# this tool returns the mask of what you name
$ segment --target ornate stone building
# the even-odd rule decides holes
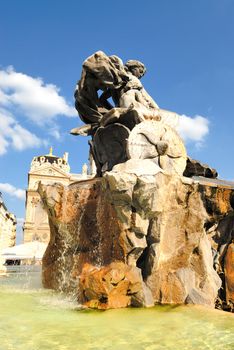
[[[10,247],[15,245],[16,233],[16,216],[8,211],[6,206],[3,201],[1,191],[0,194],[0,252],[5,248]],[[2,270],[1,265],[2,267],[2,263],[6,260],[2,260],[0,254],[0,270]]]
[[[26,206],[25,221],[23,229],[24,231],[24,243],[36,240],[47,243],[49,242],[50,232],[47,214],[44,209],[39,195],[37,191],[39,182],[45,184],[60,183],[64,185],[68,185],[73,182],[85,179],[92,176],[87,174],[88,170],[86,163],[83,165],[82,174],[70,174],[70,167],[68,161],[68,152],[64,153],[63,157],[60,157],[53,155],[51,147],[49,154],[45,155],[37,156],[33,158],[28,176],[28,187],[26,193]]]

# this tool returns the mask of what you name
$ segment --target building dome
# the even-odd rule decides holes
[[[66,151],[63,156],[64,157],[60,157],[53,155],[53,150],[51,146],[50,149],[49,154],[36,156],[33,159],[31,165],[31,170],[35,170],[34,169],[46,164],[48,165],[48,163],[52,164],[57,167],[61,168],[67,172],[68,171],[69,173],[70,169],[68,162],[68,154]]]

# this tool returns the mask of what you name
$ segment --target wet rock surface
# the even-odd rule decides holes
[[[212,307],[218,304],[223,308],[233,303],[232,282],[233,271],[232,266],[233,257],[232,246],[233,234],[232,201],[233,184],[218,183],[216,170],[205,164],[188,158],[184,143],[176,131],[180,116],[173,112],[162,110],[146,91],[140,80],[146,71],[144,64],[136,60],[129,60],[124,64],[118,56],[107,56],[103,51],[97,51],[85,60],[82,67],[82,73],[75,90],[75,106],[81,119],[87,125],[71,130],[72,135],[90,135],[90,152],[97,169],[97,177],[91,181],[75,183],[66,189],[55,185],[46,188],[41,186],[40,191],[50,218],[51,232],[51,240],[43,261],[43,277],[45,286],[72,292],[76,295],[79,301],[91,307],[104,308],[134,306],[149,306],[153,303],[172,304],[200,304]],[[114,286],[110,281],[112,276],[123,276]],[[134,274],[134,281],[129,277]],[[133,291],[137,284],[137,292]]]
[[[130,306],[150,306],[156,303],[169,304],[193,303],[214,307],[219,291],[226,285],[223,297],[225,303],[233,303],[233,246],[229,237],[223,262],[218,258],[218,265],[225,277],[222,282],[220,273],[215,266],[215,256],[221,246],[214,241],[215,232],[213,228],[222,225],[230,231],[233,220],[229,219],[229,224],[222,224],[228,213],[232,213],[231,201],[233,190],[229,187],[200,183],[196,180],[164,173],[154,165],[145,168],[145,175],[139,172],[139,166],[129,161],[114,167],[101,178],[75,183],[67,187],[56,184],[49,186],[40,186],[39,190],[49,217],[51,232],[51,239],[43,259],[43,283],[45,287],[73,293],[77,296],[78,301],[86,305],[103,309]]]
[[[227,252],[225,256],[225,264],[224,266],[225,278],[226,286],[225,284],[226,290],[226,301],[227,307],[231,309],[233,312],[234,306],[234,243],[231,243],[228,247]]]
[[[116,261],[102,268],[86,264],[84,266],[80,278],[80,289],[83,300],[81,299],[85,305],[89,307],[102,309],[113,308],[119,308],[131,306],[154,306],[152,295],[143,282],[141,271],[139,268],[133,266],[129,266],[122,262]]]

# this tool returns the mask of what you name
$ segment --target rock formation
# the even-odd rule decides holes
[[[91,307],[105,308],[112,307],[125,307],[129,305],[151,306],[156,303],[190,303],[214,306],[222,282],[213,266],[213,259],[210,238],[206,231],[211,225],[220,221],[231,208],[230,200],[233,189],[204,183],[203,184],[191,179],[174,175],[163,174],[154,164],[147,160],[141,161],[137,165],[131,161],[115,166],[111,172],[107,172],[103,177],[76,183],[64,188],[62,185],[40,186],[40,193],[48,213],[51,227],[51,239],[43,260],[43,282],[45,287],[73,293],[77,296],[78,301]],[[232,276],[231,264],[227,263],[228,276]],[[233,260],[233,250],[225,258]],[[230,277],[226,282],[232,288]],[[234,297],[228,292],[229,300]]]
[[[234,309],[234,243],[232,243],[228,245],[227,250],[225,257],[224,272],[225,281],[226,299],[227,308]]]
[[[99,51],[87,59],[83,65],[82,75],[75,92],[76,107],[81,118],[87,125],[72,130],[71,133],[77,135],[91,135],[90,150],[97,167],[97,176],[91,180],[77,182],[65,187],[59,184],[45,186],[40,184],[39,191],[49,217],[51,236],[48,247],[43,259],[43,283],[45,287],[72,293],[76,296],[78,301],[84,305],[101,309],[132,306],[151,306],[158,303],[165,304],[199,304],[232,309],[233,305],[233,208],[233,184],[216,180],[217,172],[208,166],[188,158],[185,147],[175,128],[179,116],[175,113],[161,110],[145,90],[140,81],[145,72],[145,67],[140,61],[131,60],[124,65],[118,56],[108,56]],[[109,96],[114,101],[114,107],[108,102]]]

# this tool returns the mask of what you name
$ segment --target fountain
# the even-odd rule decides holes
[[[152,306],[156,304],[195,304],[232,310],[234,301],[233,288],[233,202],[234,184],[217,179],[217,171],[188,157],[184,143],[175,130],[179,117],[176,113],[160,109],[141,84],[140,78],[145,74],[144,64],[138,61],[130,60],[124,65],[121,59],[98,51],[84,61],[81,78],[75,91],[76,109],[85,125],[71,130],[72,135],[91,135],[90,152],[95,162],[97,173],[95,178],[74,183],[67,187],[57,184],[39,187],[39,191],[49,218],[51,233],[51,239],[43,259],[43,283],[45,287],[73,294],[79,303],[91,308],[105,309],[132,306]],[[114,106],[108,101],[111,96]]]
[[[84,62],[82,76],[75,94],[77,110],[86,125],[71,131],[75,134],[91,134],[90,150],[97,169],[97,177],[74,183],[67,187],[60,184],[40,185],[38,190],[42,198],[49,217],[51,232],[50,242],[43,258],[42,275],[43,289],[41,283],[41,275],[37,272],[11,274],[0,279],[0,304],[1,316],[0,325],[1,349],[8,350],[39,350],[116,349],[183,349],[192,350],[196,349],[233,350],[233,317],[230,313],[214,310],[214,306],[222,309],[233,310],[233,209],[234,204],[233,183],[218,180],[215,170],[188,157],[182,141],[174,129],[178,116],[174,113],[160,109],[142,87],[139,78],[145,71],[144,66],[135,60],[123,65],[118,57],[98,52]],[[111,107],[107,102],[108,96],[112,96],[115,106]],[[104,96],[97,94],[98,88],[103,91]],[[94,309],[108,310],[102,313]],[[125,308],[132,305],[139,308]]]

